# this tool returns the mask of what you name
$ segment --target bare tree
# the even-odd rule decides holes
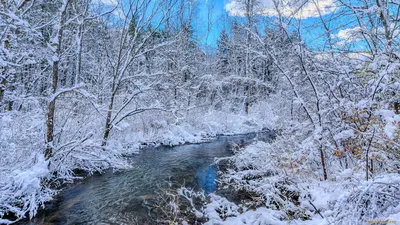
[[[120,13],[121,28],[116,31],[118,38],[116,53],[111,53],[113,50],[106,48],[108,60],[112,68],[112,72],[111,87],[106,117],[102,146],[106,146],[111,131],[113,127],[124,119],[150,109],[135,109],[124,112],[123,110],[133,101],[136,96],[142,93],[143,87],[139,87],[136,91],[126,98],[125,102],[116,109],[116,97],[119,90],[126,82],[135,78],[131,72],[130,68],[136,60],[147,52],[152,51],[160,47],[167,45],[169,43],[162,43],[150,46],[148,44],[155,33],[170,15],[169,13],[172,9],[174,5],[174,1],[168,1],[164,3],[169,6],[165,11],[162,6],[164,2],[154,3],[149,0],[130,0],[127,6],[122,6],[116,10]],[[152,24],[153,29],[149,31],[146,28]],[[153,20],[156,20],[155,25]]]

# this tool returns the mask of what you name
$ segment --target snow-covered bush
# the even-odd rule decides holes
[[[207,138],[222,134],[229,135],[256,132],[265,129],[272,129],[277,119],[271,106],[264,102],[254,106],[257,110],[251,111],[248,115],[210,109],[196,108],[190,110],[182,114],[182,117],[177,118],[170,112],[151,111],[126,120],[117,127],[111,135],[112,146],[118,146],[125,153],[131,153],[137,151],[138,143],[155,144],[160,144],[172,146],[187,143],[195,143],[202,142]],[[262,108],[263,110],[257,111]]]
[[[39,142],[42,125],[39,120],[43,119],[37,112],[33,111],[31,116],[18,112],[11,114],[0,114],[0,181],[0,223],[9,223],[13,220],[23,219],[27,213],[31,218],[35,215],[40,205],[51,199],[53,191],[47,187],[43,185],[42,181],[47,180],[51,175],[40,149],[44,146]],[[5,216],[14,216],[14,218],[9,220],[2,218]],[[32,118],[37,123],[31,123]]]
[[[45,161],[43,154],[38,153],[32,158],[25,159],[12,166],[12,168],[1,168],[0,175],[3,178],[0,180],[0,224],[7,224],[12,223],[13,220],[18,220],[25,217],[28,214],[31,219],[37,212],[38,208],[44,204],[47,201],[51,200],[54,192],[46,183],[50,177],[50,172],[48,169],[48,162]],[[9,216],[13,219],[1,219],[5,216]]]
[[[208,221],[203,224],[208,225],[236,225],[255,224],[264,225],[273,224],[280,225],[286,224],[286,222],[282,221],[284,217],[283,213],[276,210],[273,210],[263,207],[258,208],[254,210],[249,210],[241,205],[239,206],[234,203],[229,201],[225,198],[214,194],[210,194],[209,199],[209,203],[205,205],[203,210],[204,214]]]
[[[297,184],[300,180],[300,177],[304,177],[304,174],[311,174],[306,179],[312,179],[311,170],[306,170],[306,164],[303,162],[305,157],[293,154],[290,150],[284,151],[279,148],[281,144],[286,143],[286,147],[290,149],[290,144],[293,144],[293,141],[286,139],[279,139],[281,140],[273,143],[257,142],[242,149],[229,159],[232,167],[222,174],[221,181],[224,188],[232,188],[236,190],[244,191],[252,201],[259,202],[261,206],[267,206],[275,210],[281,210],[286,213],[286,219],[295,219],[309,217],[299,206],[301,199],[304,194]]]
[[[353,182],[345,184],[341,184],[341,186],[343,193],[332,209],[336,214],[333,220],[336,224],[362,224],[363,222],[374,221],[400,221],[400,177],[396,174],[389,174],[387,175],[379,176],[372,180],[366,181],[364,180],[360,182]]]
[[[224,188],[232,188],[234,193],[240,191],[245,193],[243,200],[253,203],[257,210],[266,210],[274,215],[278,213],[277,221],[291,221],[297,224],[364,224],[370,221],[389,220],[398,222],[400,214],[400,176],[396,173],[388,173],[374,176],[370,180],[366,180],[363,166],[330,173],[336,176],[329,181],[320,181],[321,174],[315,170],[318,168],[317,162],[312,159],[313,154],[307,154],[307,140],[301,142],[294,137],[280,136],[271,143],[256,142],[246,147],[236,150],[236,154],[228,159],[232,165],[222,173],[220,180]],[[211,224],[231,224],[219,214],[209,214],[216,222]],[[233,216],[238,222],[246,215],[243,211]],[[255,220],[263,224],[261,220]]]
[[[57,193],[57,188],[59,184],[79,178],[74,172],[75,168],[87,173],[100,172],[105,169],[110,168],[120,169],[127,168],[126,160],[122,158],[118,149],[111,149],[103,150],[85,128],[81,126],[81,133],[88,133],[88,135],[77,140],[71,135],[72,138],[68,141],[69,135],[63,135],[58,144],[54,149],[53,156],[50,160],[45,160],[43,152],[45,146],[43,137],[44,129],[44,113],[40,110],[31,110],[27,111],[23,110],[0,114],[0,215],[0,223],[8,224],[26,217],[32,218],[37,212],[40,207],[43,207],[45,202],[51,200],[53,195]],[[72,130],[79,130],[75,125],[65,122],[61,129],[58,133],[64,132],[70,134]],[[63,111],[59,111],[61,121],[68,121],[71,115]],[[88,126],[88,129],[92,129],[93,124]]]

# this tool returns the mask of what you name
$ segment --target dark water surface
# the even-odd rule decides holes
[[[215,191],[217,187],[215,180],[217,176],[217,168],[213,163],[216,157],[224,157],[232,155],[231,148],[233,144],[245,145],[255,139],[264,140],[269,139],[270,133],[253,134],[230,136],[222,136],[214,139],[207,143],[195,144],[190,144],[174,147],[160,147],[141,150],[139,154],[133,156],[129,159],[133,168],[119,172],[108,172],[104,174],[90,177],[65,189],[51,202],[47,204],[45,209],[41,210],[33,220],[19,223],[32,225],[47,224],[155,224],[146,219],[151,212],[151,207],[148,203],[163,188],[168,187],[177,188],[182,186],[191,187],[197,190],[203,190],[208,193]]]

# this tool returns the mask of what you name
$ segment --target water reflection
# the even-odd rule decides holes
[[[202,188],[205,192],[207,194],[211,193],[215,191],[217,186],[216,183],[217,175],[217,171],[216,166],[212,166],[210,167],[199,171],[196,176],[198,183],[197,181],[198,186]]]

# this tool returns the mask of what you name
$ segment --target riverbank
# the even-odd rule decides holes
[[[220,190],[202,198],[203,203],[192,207],[192,212],[199,211],[197,214],[206,225],[221,224],[225,225],[258,224],[302,224],[306,225],[343,224],[370,224],[376,221],[390,221],[396,225],[400,220],[400,174],[387,172],[378,174],[366,181],[364,171],[358,168],[346,169],[333,174],[331,179],[323,181],[319,179],[320,174],[305,164],[307,159],[288,150],[293,146],[289,144],[292,140],[287,137],[279,137],[271,143],[259,141],[243,148],[237,149],[236,154],[222,159],[229,162],[228,167],[222,171],[219,179],[221,183]],[[285,142],[285,150],[281,151],[280,146]],[[198,193],[192,193],[193,198],[202,195]],[[193,217],[183,215],[183,220]],[[178,191],[177,195],[182,195],[182,191]],[[384,222],[378,224],[389,224]]]
[[[230,136],[220,136],[207,143],[183,145],[175,147],[161,147],[142,149],[140,153],[129,157],[129,162],[133,167],[114,173],[108,171],[101,175],[92,176],[71,185],[58,194],[52,201],[46,204],[46,208],[38,213],[32,221],[22,221],[16,224],[24,225],[64,223],[73,224],[134,224],[142,225],[165,224],[160,222],[164,219],[164,213],[169,211],[170,207],[168,199],[168,194],[183,186],[196,191],[202,190],[208,193],[214,192],[218,185],[215,181],[219,166],[213,164],[215,158],[228,157],[232,155],[232,146],[245,146],[256,140],[267,140],[271,135],[267,132]]]
[[[261,131],[265,127],[272,128],[273,119],[267,120],[269,116],[266,112],[241,115],[212,111],[206,113],[199,111],[194,111],[184,119],[176,120],[165,115],[153,114],[149,113],[138,118],[129,120],[115,128],[105,152],[100,144],[101,130],[97,128],[102,124],[100,119],[96,124],[96,117],[86,120],[95,122],[88,124],[67,124],[69,114],[60,110],[58,118],[65,118],[66,123],[62,130],[58,131],[60,145],[55,148],[53,157],[49,161],[45,160],[43,154],[44,144],[42,136],[44,132],[44,115],[41,111],[31,112],[29,117],[19,112],[14,112],[0,117],[1,122],[0,133],[0,154],[1,165],[0,174],[4,179],[0,180],[0,186],[4,188],[0,189],[0,224],[10,224],[23,218],[28,217],[32,218],[40,208],[56,194],[59,187],[65,183],[69,183],[82,178],[75,173],[77,169],[85,174],[101,173],[110,169],[116,171],[130,168],[124,155],[136,154],[143,145],[163,145],[174,146],[186,143],[198,143],[221,134],[237,134]],[[35,123],[31,123],[33,117]],[[261,123],[257,121],[265,121]]]

